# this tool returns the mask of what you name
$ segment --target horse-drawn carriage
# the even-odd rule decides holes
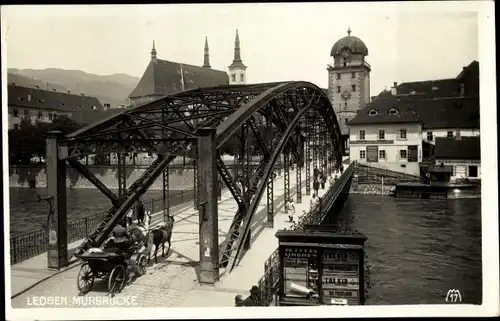
[[[145,244],[131,241],[129,244],[122,245],[118,248],[112,239],[102,250],[98,248],[91,248],[79,257],[84,263],[81,267],[78,274],[77,283],[80,294],[84,294],[92,290],[95,279],[108,279],[108,292],[112,296],[121,291],[127,282],[135,276],[141,276],[145,274],[148,261],[148,248]]]
[[[106,241],[102,249],[94,247],[89,249],[78,257],[85,263],[81,266],[77,279],[77,284],[80,294],[84,294],[92,290],[96,278],[108,280],[108,292],[112,296],[120,292],[128,281],[145,274],[153,245],[155,245],[154,257],[157,264],[157,259],[156,255],[159,245],[163,244],[162,257],[164,254],[164,245],[167,241],[169,245],[167,252],[170,248],[170,241],[174,221],[174,217],[169,217],[165,223],[152,229],[149,228],[150,214],[146,214],[147,219],[143,219],[133,222],[125,223],[122,225],[129,227],[126,229],[119,224],[119,230],[123,228],[123,235],[117,235],[113,230],[113,236]]]

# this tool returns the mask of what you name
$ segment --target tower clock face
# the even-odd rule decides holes
[[[350,54],[350,50],[347,48],[343,48],[341,52],[342,57],[347,58]]]
[[[351,93],[348,91],[344,91],[341,95],[344,100],[349,100],[351,97]]]

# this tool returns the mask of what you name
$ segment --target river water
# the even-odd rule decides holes
[[[384,196],[350,194],[347,199],[337,221],[348,225],[353,229],[357,229],[368,237],[365,247],[370,267],[371,288],[368,293],[366,304],[388,305],[401,304],[445,304],[446,295],[449,289],[459,289],[464,303],[481,304],[482,300],[481,199],[443,200],[402,199]]]

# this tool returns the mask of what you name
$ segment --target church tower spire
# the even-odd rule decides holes
[[[229,84],[246,84],[246,66],[242,63],[240,47],[240,41],[238,31],[236,28],[236,33],[234,49],[234,58],[232,63],[229,67]]]
[[[240,42],[239,38],[238,29],[236,29],[235,45],[234,50],[234,56],[233,63],[240,63],[242,62],[240,50]]]
[[[151,52],[151,58],[152,60],[156,60],[157,58],[157,53],[155,47],[155,42],[153,39],[153,46]]]
[[[204,54],[204,62],[202,67],[211,68],[209,58],[209,49],[207,37],[206,37],[205,41]]]

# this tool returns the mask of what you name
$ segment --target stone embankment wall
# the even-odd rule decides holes
[[[398,182],[419,182],[420,178],[415,176],[380,168],[363,165],[359,165],[355,168],[353,176],[350,193],[355,194],[385,195],[389,195],[391,191]]]
[[[9,187],[30,187],[34,183],[35,187],[43,188],[47,186],[47,180],[45,166],[10,166],[10,173]],[[192,167],[187,169],[177,168],[169,168],[169,179],[170,189],[192,189],[194,182],[194,171]],[[118,189],[118,180],[116,167],[112,166],[88,166],[88,169],[102,182],[110,189]],[[72,168],[67,167],[67,187],[76,189],[85,188],[95,188],[91,183]],[[128,186],[138,179],[147,168],[145,166],[135,167],[130,166],[127,170],[127,175],[126,180]],[[162,176],[160,176],[149,189],[156,190],[161,190],[163,185]]]
[[[44,165],[31,165],[27,166],[19,165],[11,165],[9,168],[9,187],[34,187],[45,188],[47,184],[46,170]],[[171,190],[192,189],[194,185],[194,170],[192,165],[187,165],[184,167],[181,165],[174,165],[169,168],[169,184]],[[117,166],[89,165],[87,168],[102,182],[110,189],[118,189]],[[67,180],[67,187],[76,189],[95,188],[90,182],[68,165],[66,170]],[[127,167],[127,174],[126,181],[128,187],[135,181],[147,170],[147,166],[131,166]],[[161,175],[153,184],[149,190],[162,190],[163,186],[163,178]],[[226,164],[233,176],[236,175],[236,164]]]

